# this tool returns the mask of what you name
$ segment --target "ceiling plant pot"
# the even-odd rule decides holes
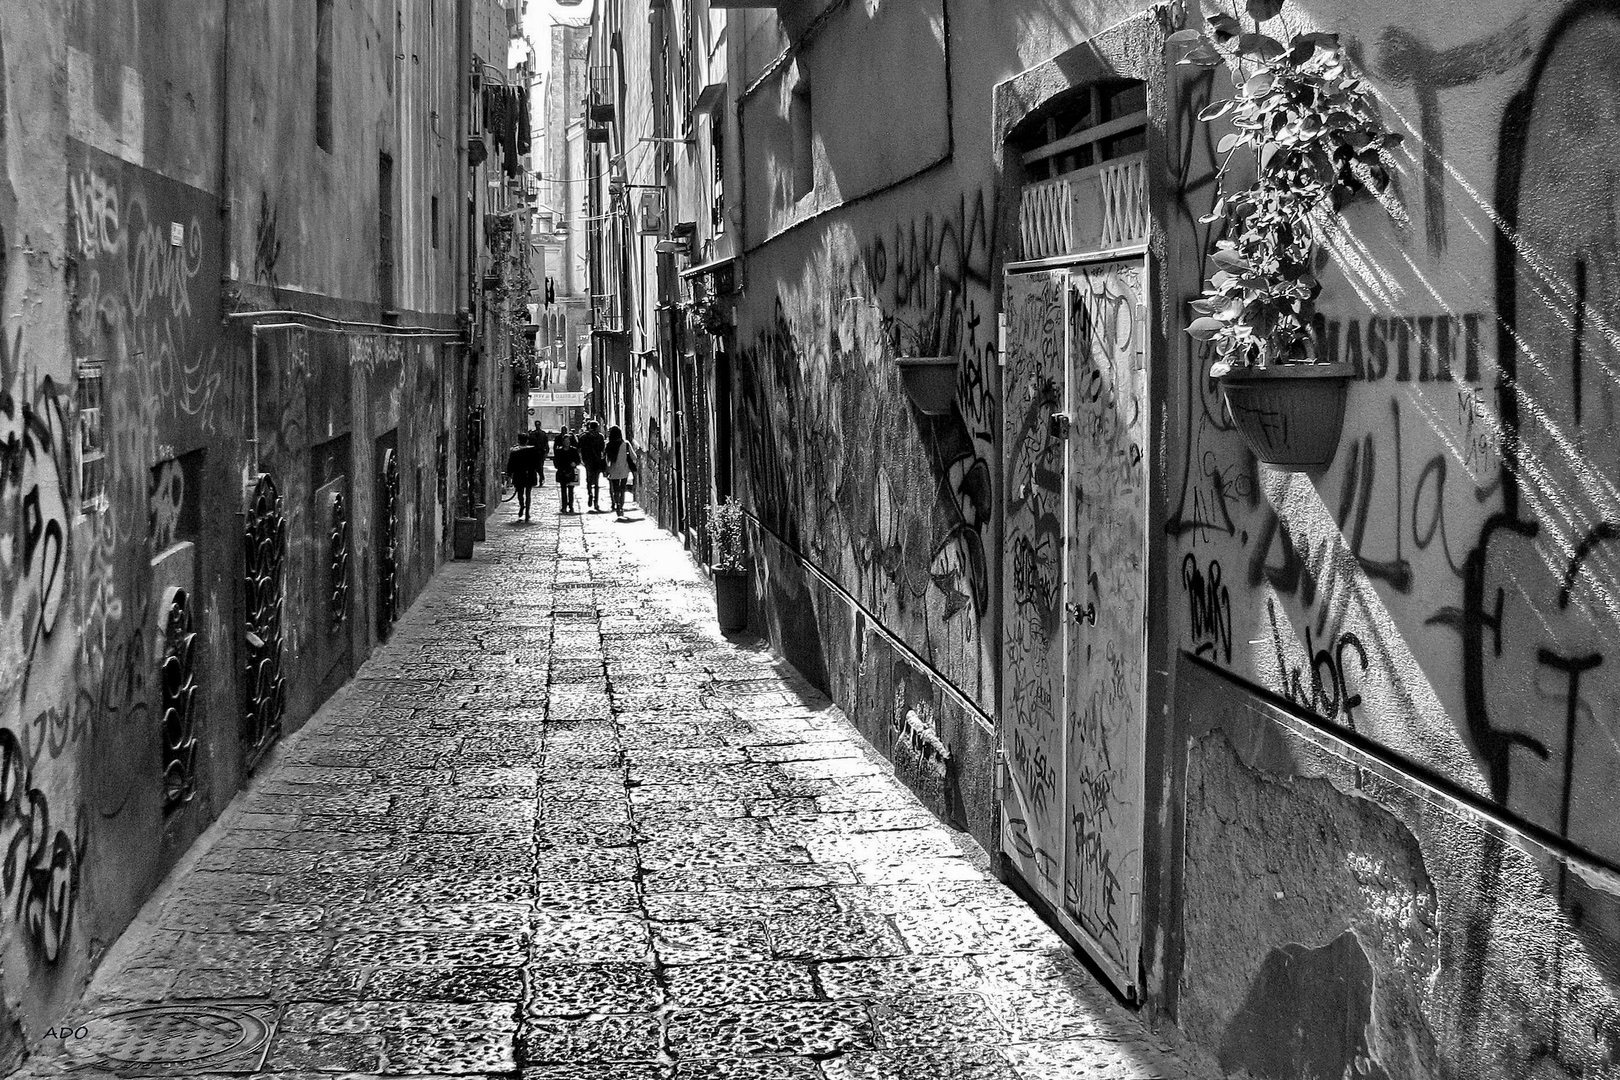
[[[949,415],[956,399],[958,384],[958,363],[954,356],[902,356],[896,358],[907,395],[916,407],[925,415],[934,416]]]
[[[1296,472],[1316,472],[1330,465],[1340,438],[1353,366],[1347,363],[1296,363],[1232,369],[1218,379],[1227,412],[1239,433],[1259,460],[1278,469]]]

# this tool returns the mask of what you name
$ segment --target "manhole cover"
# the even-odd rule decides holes
[[[199,1070],[217,1073],[252,1073],[261,1069],[276,1029],[278,1008],[272,1002],[232,1000],[228,1001],[195,1001],[130,1008],[85,1021],[81,1026],[84,1036],[70,1044],[70,1054],[80,1064],[132,1076],[188,1075]]]

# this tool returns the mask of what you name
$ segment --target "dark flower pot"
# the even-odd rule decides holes
[[[1262,462],[1290,472],[1315,472],[1326,468],[1333,459],[1341,432],[1353,367],[1347,363],[1319,364],[1279,364],[1260,369],[1238,368],[1220,377],[1220,388],[1227,412],[1245,442]]]
[[[896,362],[900,369],[904,388],[909,398],[926,416],[948,415],[956,399],[958,383],[958,363],[954,357],[934,356],[898,357]]]
[[[713,568],[715,586],[718,623],[722,630],[745,630],[748,623],[748,572],[744,570],[732,570]]]
[[[453,550],[454,558],[458,560],[472,559],[475,539],[475,519],[458,517],[454,520],[453,535]]]

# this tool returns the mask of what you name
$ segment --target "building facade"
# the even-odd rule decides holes
[[[522,167],[505,168],[517,142],[492,147],[488,87],[512,83],[505,64],[517,7],[486,0],[248,1],[217,5],[43,3],[0,8],[0,637],[0,848],[7,852],[0,909],[0,1071],[10,1068],[79,995],[97,962],[172,865],[248,779],[255,765],[353,673],[450,553],[455,521],[481,513],[523,410],[507,268],[527,238],[512,222]]]
[[[588,288],[584,271],[587,225],[584,212],[585,183],[583,131],[589,67],[589,22],[579,25],[552,24],[547,28],[550,63],[542,96],[544,151],[542,195],[535,219],[536,253],[542,261],[537,277],[543,282],[543,294],[537,306],[537,343],[541,372],[530,420],[552,433],[562,426],[579,427],[585,421],[590,372],[590,333]]]
[[[1209,346],[1186,334],[1220,235],[1210,216],[1231,121],[1207,106],[1232,92],[1230,68],[1179,67],[1171,35],[1238,12],[1212,5],[911,2],[625,3],[599,10],[592,63],[608,66],[615,114],[598,143],[597,336],[624,335],[621,411],[660,472],[640,500],[666,528],[682,532],[712,495],[735,487],[750,513],[755,622],[787,659],[830,694],[939,815],[975,836],[1121,996],[1177,1024],[1231,1070],[1262,1076],[1576,1076],[1608,1073],[1620,1054],[1620,857],[1609,838],[1619,718],[1605,656],[1620,639],[1615,603],[1616,366],[1612,123],[1620,10],[1607,3],[1490,4],[1469,11],[1290,0],[1266,31],[1338,33],[1403,145],[1387,154],[1388,197],[1354,199],[1320,221],[1313,350],[1348,367],[1343,428],[1328,466],[1297,472],[1260,464],[1225,404]],[[678,432],[720,415],[685,392],[679,304],[694,304],[716,329],[712,381],[734,427],[707,438],[707,492],[682,488]],[[714,131],[724,145],[711,252],[685,246],[675,227],[698,223]],[[633,227],[638,182],[672,193],[670,222],[646,238]],[[716,255],[733,256],[721,311],[674,283],[706,278]],[[707,125],[686,88],[713,77],[721,122]],[[686,40],[725,41],[697,80]]]
[[[637,502],[702,558],[708,546],[702,523],[710,501],[729,492],[729,364],[735,338],[731,314],[739,238],[736,212],[726,207],[724,175],[737,182],[736,121],[727,106],[727,12],[696,2],[656,6],[607,3],[598,7],[591,42],[590,114],[586,125],[592,237],[598,242],[591,256],[594,355],[601,413],[624,429],[638,453]]]

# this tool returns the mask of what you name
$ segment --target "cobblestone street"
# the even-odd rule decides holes
[[[987,872],[988,859],[922,809],[821,696],[786,673],[753,639],[727,640],[716,630],[710,588],[676,541],[647,522],[588,515],[558,519],[554,487],[537,493],[535,524],[514,524],[510,505],[500,507],[473,562],[450,564],[354,681],[281,747],[110,952],[57,1057],[33,1062],[32,1076],[132,1053],[135,1005],[172,1006],[171,1046],[137,1053],[195,1059],[162,1075],[245,1074],[260,1062],[201,1056],[221,1014],[275,1016],[276,1029],[249,1048],[276,1077],[462,1074],[549,1080],[696,1080],[711,1077],[853,1080],[1138,1078],[1187,1075],[1173,1053],[1116,1004],[1029,909]]]

